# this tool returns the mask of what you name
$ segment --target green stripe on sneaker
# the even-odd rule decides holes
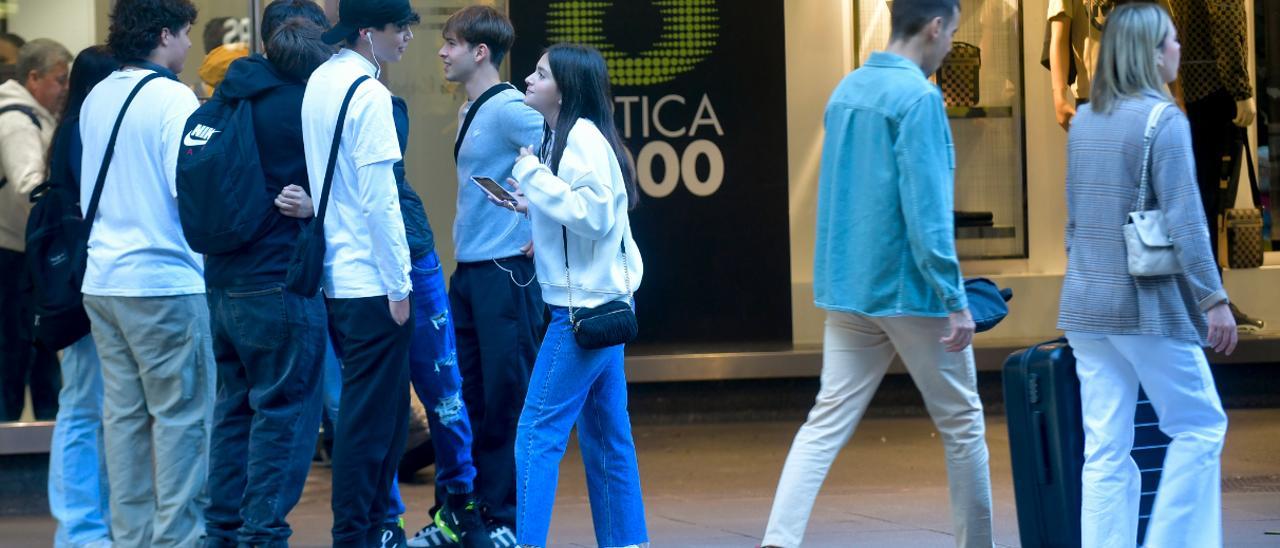
[[[434,522],[446,536],[453,542],[460,543],[460,538],[458,534],[451,530],[443,518],[444,509],[443,508],[437,512],[433,519]]]

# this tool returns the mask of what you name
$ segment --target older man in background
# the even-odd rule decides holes
[[[0,85],[0,421],[18,421],[24,407],[26,386],[30,383],[35,419],[52,421],[57,411],[57,396],[60,385],[57,358],[53,351],[34,346],[32,329],[34,316],[25,288],[25,228],[31,207],[30,192],[45,180],[47,169],[47,154],[68,90],[69,65],[72,57],[64,46],[49,39],[36,39],[22,45],[17,52],[14,77]]]

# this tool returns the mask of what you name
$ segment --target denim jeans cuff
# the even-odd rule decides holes
[[[449,494],[458,495],[462,495],[471,494],[473,491],[473,486],[469,483],[459,483],[455,484],[451,483],[445,485],[445,489]]]

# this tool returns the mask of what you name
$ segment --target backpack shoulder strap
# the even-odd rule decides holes
[[[34,108],[27,105],[17,104],[11,104],[0,107],[0,114],[11,112],[20,112],[26,115],[36,127],[38,129],[43,129],[43,127]]]
[[[114,149],[121,126],[129,107],[137,95],[146,84],[162,75],[154,71],[143,78],[132,90],[123,104],[114,124],[98,174],[86,214],[84,218],[88,223],[90,230],[96,218],[96,214],[109,167],[114,154]]]
[[[361,76],[349,88],[343,100],[338,116],[332,141],[320,198],[319,208],[313,223],[322,231],[337,160],[343,130],[348,109],[354,94],[361,84],[370,79],[370,76]]]
[[[491,87],[482,94],[470,107],[455,140],[454,152],[455,162],[456,163],[463,141],[475,116],[485,102],[503,91],[516,89],[512,84],[505,82]]]

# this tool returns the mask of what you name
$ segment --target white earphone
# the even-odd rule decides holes
[[[365,35],[369,44],[371,49],[370,53],[373,58],[374,63],[376,68],[374,77],[375,79],[380,77],[380,70],[381,68],[376,56],[376,52],[374,52],[374,45],[371,33],[366,33]]]

